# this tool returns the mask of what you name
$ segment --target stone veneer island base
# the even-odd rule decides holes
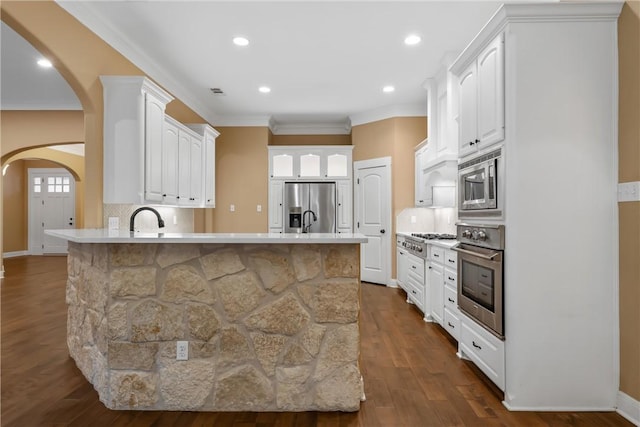
[[[104,404],[110,409],[219,411],[357,411],[364,392],[359,366],[359,243],[336,244],[87,243],[69,242],[67,298],[68,310],[68,345],[70,354],[84,375],[94,386]],[[189,360],[176,360],[176,341],[189,341]]]

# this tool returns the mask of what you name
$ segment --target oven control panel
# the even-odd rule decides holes
[[[488,248],[500,250],[504,250],[504,225],[487,225],[475,224],[459,223],[456,225],[457,229],[457,237],[460,242]]]

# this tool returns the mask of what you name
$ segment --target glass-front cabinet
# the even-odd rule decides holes
[[[269,177],[276,179],[303,179],[322,180],[347,179],[352,177],[352,146],[278,146],[269,148]]]

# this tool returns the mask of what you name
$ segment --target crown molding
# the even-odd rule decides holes
[[[271,116],[265,115],[218,115],[214,121],[210,121],[211,125],[215,127],[270,127]]]
[[[351,133],[351,123],[349,119],[341,121],[330,121],[322,122],[314,121],[289,123],[276,121],[278,120],[270,119],[269,127],[274,135],[347,135]]]
[[[351,127],[395,117],[413,117],[426,116],[426,99],[424,103],[410,104],[404,104],[392,105],[356,114],[350,116],[351,122]]]
[[[515,3],[502,5],[456,59],[449,69],[453,73],[458,75],[470,65],[480,51],[486,47],[509,23],[540,22],[578,22],[617,21],[624,2],[617,0],[613,1],[593,2],[573,2],[526,4],[519,4]]]

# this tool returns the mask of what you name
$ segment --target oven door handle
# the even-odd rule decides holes
[[[453,247],[452,250],[463,253],[469,255],[474,256],[488,260],[492,260],[496,257],[500,255],[500,252],[496,252],[491,255],[487,255],[463,249],[457,247]]]

